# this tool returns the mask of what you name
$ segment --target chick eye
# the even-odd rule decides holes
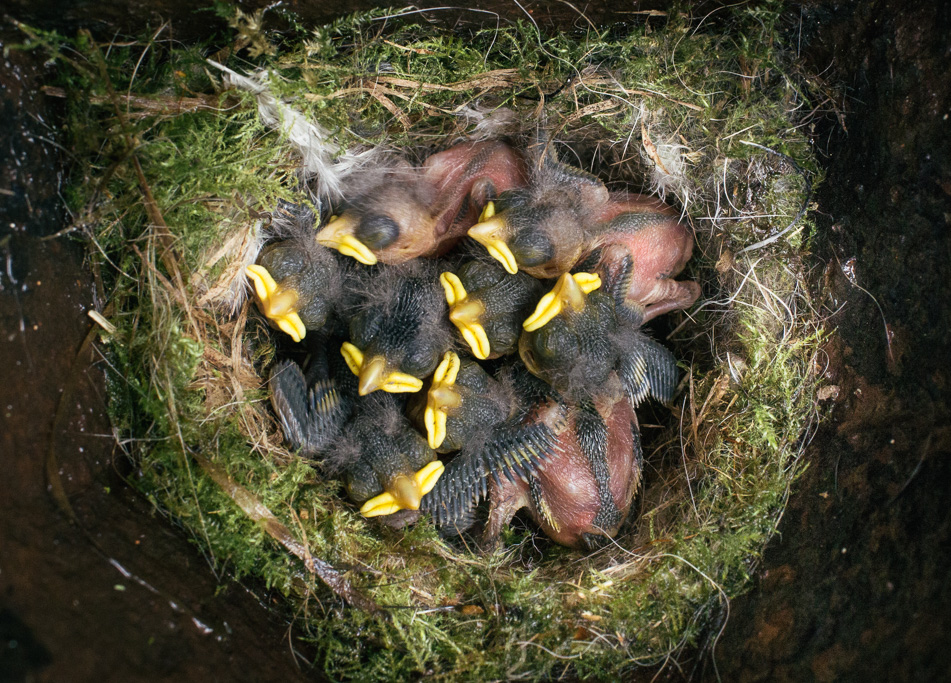
[[[388,216],[379,214],[368,214],[363,216],[354,233],[357,238],[370,249],[381,249],[390,245],[398,238],[400,230],[396,222]]]
[[[439,351],[427,345],[415,345],[409,349],[400,366],[402,371],[415,377],[424,378],[434,370],[439,360]]]
[[[534,337],[532,345],[536,360],[541,363],[546,364],[553,361],[559,364],[569,364],[579,355],[580,351],[577,337],[555,319],[537,332]]]
[[[509,247],[517,261],[520,265],[530,267],[545,264],[554,257],[554,244],[539,230],[527,230],[518,232],[509,242]]]
[[[351,319],[350,326],[350,334],[351,342],[364,351],[377,335],[381,324],[381,317],[377,311],[370,310],[359,313]]]

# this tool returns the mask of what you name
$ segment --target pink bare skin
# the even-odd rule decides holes
[[[350,234],[363,243],[379,262],[390,264],[404,263],[418,257],[440,255],[453,247],[476,222],[487,201],[505,190],[524,186],[528,180],[523,157],[509,145],[499,141],[461,143],[430,157],[418,168],[403,161],[392,165],[377,182],[355,194],[336,220],[328,223],[318,236],[318,242],[323,237],[327,246],[333,246],[333,235]]]
[[[632,264],[631,277],[625,296],[625,303],[632,309],[643,312],[643,323],[668,311],[687,308],[695,302],[701,293],[699,284],[692,281],[677,281],[672,279],[681,272],[692,255],[694,240],[690,229],[680,222],[672,208],[655,198],[642,195],[615,194],[598,216],[598,234],[593,246],[601,248],[601,256],[595,268],[605,279],[617,279],[627,260]]]
[[[490,545],[497,541],[500,531],[520,509],[525,508],[544,533],[557,543],[570,547],[584,547],[583,534],[613,537],[627,515],[633,495],[640,481],[640,464],[634,454],[632,427],[637,429],[637,420],[628,400],[611,398],[598,402],[597,407],[608,428],[607,451],[610,493],[621,515],[617,525],[607,530],[592,525],[600,509],[596,480],[588,460],[580,448],[574,427],[574,418],[570,415],[560,431],[557,450],[543,470],[531,476],[540,484],[543,504],[549,510],[539,509],[530,493],[529,484],[521,480],[511,481],[502,478],[500,485],[493,481],[489,487],[490,510],[484,533],[484,541]],[[554,427],[565,413],[565,405],[546,403],[539,407],[535,418]]]
[[[445,151],[429,157],[421,168],[423,181],[435,188],[436,197],[430,211],[435,218],[433,229],[434,247],[424,255],[439,255],[451,249],[477,221],[487,202],[506,190],[524,187],[528,181],[524,158],[510,146],[500,141],[459,143]]]
[[[381,251],[399,253],[398,260],[387,259],[384,252],[377,255],[385,263],[402,262],[418,256],[432,256],[448,252],[476,222],[487,201],[506,190],[524,186],[527,182],[524,160],[513,148],[499,141],[461,143],[428,158],[418,172],[418,182],[432,199],[427,208],[418,208],[415,215],[402,215],[398,223],[404,226],[399,241]],[[395,196],[402,192],[398,186],[389,189]],[[401,207],[401,202],[395,200],[394,207]]]

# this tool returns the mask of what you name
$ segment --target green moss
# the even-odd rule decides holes
[[[569,671],[582,678],[613,679],[633,666],[660,663],[719,627],[725,603],[747,588],[760,553],[774,532],[797,472],[803,443],[817,421],[815,360],[823,334],[804,282],[812,229],[808,220],[770,244],[744,253],[743,249],[788,226],[804,200],[805,181],[784,158],[740,143],[747,139],[786,155],[819,179],[799,117],[808,107],[806,81],[783,47],[781,4],[731,7],[701,25],[673,11],[667,21],[550,37],[524,22],[460,34],[402,20],[375,21],[384,11],[348,17],[316,30],[296,24],[298,36],[278,48],[257,17],[236,17],[234,44],[248,46],[227,64],[242,72],[266,67],[273,93],[329,130],[340,148],[386,143],[421,158],[470,126],[454,112],[474,102],[486,110],[505,106],[531,117],[541,93],[562,92],[545,103],[545,126],[610,183],[662,191],[693,222],[699,243],[687,274],[704,284],[705,300],[671,339],[678,357],[685,359],[685,384],[665,429],[648,431],[650,474],[638,504],[643,513],[623,529],[616,543],[588,557],[556,546],[519,525],[504,531],[502,548],[485,556],[440,539],[427,523],[396,532],[363,520],[314,466],[282,448],[260,377],[276,355],[270,332],[260,321],[228,306],[237,248],[217,254],[227,240],[251,234],[278,200],[297,196],[296,157],[285,141],[259,121],[253,97],[224,91],[202,57],[221,47],[173,47],[161,42],[98,46],[85,34],[72,41],[24,28],[28,47],[47,49],[59,62],[68,104],[70,144],[78,159],[67,195],[118,329],[101,343],[109,359],[110,413],[137,466],[133,484],[194,537],[218,572],[257,581],[287,597],[283,607],[316,655],[314,666],[335,680],[547,678]],[[233,501],[194,458],[205,456],[273,513],[312,555],[329,562],[385,609],[386,618],[348,607]],[[148,188],[170,234],[157,230],[144,200]],[[656,149],[662,172],[641,135],[646,133]],[[204,103],[202,108],[180,111],[182,102]],[[396,117],[378,96],[400,107]]]

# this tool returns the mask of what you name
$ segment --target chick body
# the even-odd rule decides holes
[[[486,258],[478,258],[465,263],[453,272],[444,272],[440,277],[449,307],[449,317],[461,334],[475,357],[481,360],[490,359],[513,353],[517,348],[522,322],[532,310],[542,293],[543,285],[536,279],[524,273],[509,274],[497,263]]]
[[[525,508],[544,533],[557,543],[571,547],[595,547],[605,538],[614,536],[627,515],[633,495],[640,481],[642,457],[636,417],[630,404],[624,397],[619,396],[580,406],[550,401],[536,406],[532,418],[551,427],[556,435],[556,446],[542,469],[529,473],[526,479],[501,479],[489,481],[490,511],[484,534],[485,542],[493,543],[518,510]]]
[[[347,265],[341,262],[337,254],[314,242],[315,215],[305,206],[282,202],[272,216],[272,231],[283,239],[268,244],[261,251],[255,264],[247,268],[247,273],[253,284],[258,306],[271,325],[283,331],[299,342],[309,332],[320,330],[340,304],[343,293],[342,283],[347,276]]]
[[[511,188],[524,185],[526,181],[524,163],[520,154],[503,141],[489,141],[460,143],[443,152],[430,156],[420,168],[413,167],[404,161],[395,163],[366,188],[348,199],[339,216],[331,220],[317,237],[318,241],[368,265],[377,263],[400,264],[421,256],[434,256],[448,251],[475,221],[486,201]]]
[[[679,221],[673,209],[656,198],[623,194],[614,194],[597,217],[596,235],[592,241],[593,249],[584,266],[600,274],[604,279],[617,283],[625,308],[644,322],[669,311],[690,307],[699,296],[701,287],[695,282],[673,280],[675,276],[682,272],[692,253],[694,241],[690,230]]]
[[[551,153],[543,154],[534,165],[534,170],[529,187],[502,193],[497,201],[489,205],[477,224],[467,233],[482,245],[512,273],[521,270],[537,278],[554,278],[570,270],[587,250],[590,237],[591,217],[601,211],[610,195],[600,180],[582,170],[557,162]]]
[[[383,266],[365,272],[358,285],[361,302],[353,309],[349,327],[350,340],[340,348],[352,372],[359,377],[359,394],[364,395],[380,389],[391,392],[414,392],[422,389],[422,380],[433,372],[451,342],[451,332],[447,318],[447,308],[438,279],[438,266],[431,262],[421,260],[399,266]]]
[[[422,497],[432,488],[442,471],[442,465],[421,435],[413,429],[402,413],[402,398],[380,393],[359,400],[356,415],[346,427],[336,444],[334,458],[343,471],[343,478],[349,497],[362,506],[361,511],[365,516],[389,515],[402,510],[418,511]]]

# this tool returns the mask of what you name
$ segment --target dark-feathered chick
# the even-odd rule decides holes
[[[487,259],[476,259],[467,262],[453,272],[443,272],[440,277],[449,307],[449,318],[459,331],[475,357],[481,360],[499,357],[514,352],[517,348],[522,323],[536,304],[543,290],[543,285],[536,279],[524,273],[509,274],[495,262]]]
[[[320,330],[343,296],[342,283],[347,276],[347,267],[334,252],[314,242],[315,214],[305,206],[282,202],[272,216],[271,231],[281,239],[263,247],[255,264],[247,267],[246,272],[253,285],[258,306],[271,324],[289,335],[295,342],[300,342],[308,331]]]
[[[497,201],[489,202],[476,225],[469,229],[468,234],[479,243],[513,275],[519,269],[537,278],[554,278],[569,270],[588,249],[592,219],[608,200],[609,193],[600,180],[581,170],[558,162],[551,151],[537,152],[538,160],[534,163],[530,186],[502,193]],[[534,148],[541,151],[545,146],[538,144]]]
[[[525,321],[518,351],[529,372],[549,383],[555,390],[576,401],[599,397],[610,384],[612,376],[617,375],[635,406],[648,395],[665,402],[671,400],[676,385],[677,373],[675,359],[665,348],[645,335],[640,329],[640,321],[619,312],[621,296],[615,283],[609,282],[603,287],[599,276],[589,273],[565,274],[561,277],[553,290],[542,298],[534,314]]]
[[[603,278],[616,283],[626,309],[644,322],[669,311],[685,308],[693,304],[700,295],[700,285],[692,281],[681,282],[672,279],[682,271],[692,255],[694,241],[691,231],[679,221],[673,209],[656,198],[639,195],[615,194],[597,217],[596,235],[593,241],[594,250],[586,259],[583,267],[599,274]]]
[[[436,443],[439,450],[460,450],[447,464],[445,473],[430,494],[423,499],[421,510],[430,513],[439,526],[461,533],[472,521],[474,508],[487,494],[489,481],[494,480],[500,487],[503,480],[527,481],[530,474],[543,468],[556,447],[555,427],[560,426],[556,418],[547,422],[533,419],[534,406],[554,396],[549,386],[526,372],[520,365],[503,366],[495,378],[488,375],[476,362],[458,359],[451,351],[437,371],[426,405],[426,428],[431,444]]]
[[[352,194],[340,214],[329,222],[317,236],[317,241],[369,266],[376,263],[399,264],[420,256],[436,255],[449,249],[476,220],[486,202],[506,190],[524,185],[526,181],[524,161],[519,153],[501,141],[460,143],[443,152],[430,156],[421,167],[415,168],[404,162],[397,162],[370,181],[367,187]]]
[[[361,396],[380,389],[392,393],[415,392],[422,388],[422,380],[433,372],[451,342],[451,332],[447,318],[447,308],[437,276],[439,266],[431,261],[418,260],[399,266],[383,266],[364,273],[359,283],[361,303],[355,308],[349,326],[350,340],[342,345],[341,352],[352,372],[359,378],[358,391]]]
[[[443,466],[424,438],[415,431],[403,415],[403,400],[399,397],[378,393],[359,400],[355,417],[348,423],[335,445],[329,463],[341,470],[348,495],[356,502],[362,504],[361,514],[368,517],[390,515],[403,510],[418,510],[423,496],[431,490],[443,472]]]
[[[448,351],[436,369],[425,397],[425,407],[419,401],[411,413],[426,432],[429,446],[438,452],[445,453],[464,449],[478,451],[490,437],[494,429],[514,414],[516,398],[510,387],[501,383],[492,377],[474,360],[461,357],[453,351]]]
[[[568,403],[545,383],[523,374],[517,390],[519,413],[499,426],[478,451],[463,452],[448,462],[443,475],[420,505],[444,530],[462,532],[472,523],[474,507],[487,496],[491,508],[482,536],[487,545],[494,545],[501,530],[520,509],[525,508],[545,533],[559,544],[575,547],[596,545],[603,536],[613,536],[625,518],[641,474],[641,453],[636,416],[615,375],[597,400]]]

